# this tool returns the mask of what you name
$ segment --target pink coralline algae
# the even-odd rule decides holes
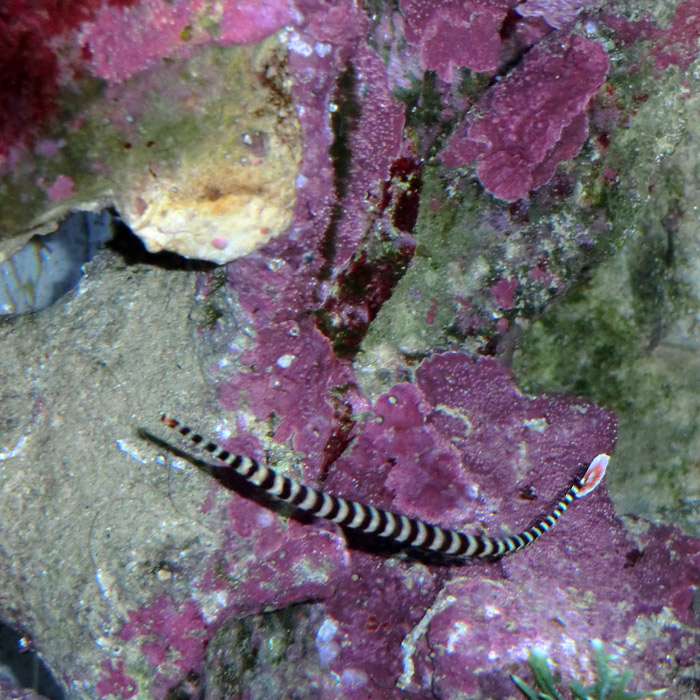
[[[260,340],[240,358],[242,365],[256,369],[242,372],[220,388],[221,401],[231,409],[250,396],[250,405],[256,417],[285,416],[278,429],[297,449],[309,455],[311,464],[323,465],[343,438],[335,423],[346,409],[342,402],[328,393],[331,387],[354,382],[348,363],[334,359],[332,342],[302,310],[324,306],[334,333],[363,334],[396,280],[396,276],[376,274],[376,288],[359,300],[348,288],[366,274],[360,258],[352,258],[371,223],[390,231],[393,216],[403,227],[416,220],[387,205],[396,190],[405,193],[406,187],[390,184],[399,163],[405,166],[411,149],[403,134],[404,108],[389,92],[384,65],[376,53],[357,39],[360,31],[367,26],[367,17],[351,5],[341,4],[332,8],[313,7],[306,26],[293,38],[290,64],[295,80],[294,92],[307,145],[300,170],[295,221],[291,235],[266,247],[265,255],[280,262],[272,269],[264,257],[250,256],[229,266],[229,281]],[[347,138],[347,152],[339,154],[336,174],[328,155],[333,140],[328,105],[333,101],[357,116],[336,126]],[[396,244],[397,257],[406,262],[412,250],[412,239]],[[319,287],[318,281],[326,268],[334,270],[335,279]],[[336,83],[343,82],[343,74],[350,88],[343,92]],[[337,32],[330,32],[331,22],[340,23]]]
[[[135,73],[151,66],[160,58],[167,56],[172,58],[187,56],[198,46],[210,43],[212,36],[199,25],[205,17],[201,3],[191,0],[175,3],[162,1],[135,3],[126,8],[103,6],[91,22],[86,22],[81,28],[79,41],[85,55],[89,57],[90,71],[108,81],[123,81]],[[295,20],[296,16],[288,3],[269,0],[262,2],[240,0],[222,4],[217,42],[223,45],[231,43],[240,44],[255,43]],[[122,39],[115,44],[113,38],[116,34]]]
[[[673,65],[677,66],[683,71],[687,71],[691,63],[698,58],[698,40],[700,36],[700,0],[686,0],[678,5],[668,26],[661,27],[647,16],[633,22],[624,16],[605,13],[601,16],[606,25],[613,29],[617,40],[624,44],[632,44],[638,41],[651,41],[649,54],[653,59],[653,68],[657,71],[663,71]]]
[[[138,686],[134,679],[125,673],[123,659],[117,659],[116,661],[104,660],[101,666],[100,680],[96,683],[96,689],[100,697],[106,697],[111,696],[125,700],[134,697],[138,691]]]
[[[497,533],[499,522],[514,530],[539,516],[556,490],[567,487],[578,464],[586,464],[594,453],[611,450],[616,430],[611,413],[569,397],[530,398],[521,394],[513,385],[508,372],[489,359],[476,362],[457,352],[437,355],[420,365],[415,383],[403,382],[376,399],[345,454],[331,466],[324,487],[332,492],[450,526],[473,528],[478,521]],[[237,499],[229,508],[231,540],[226,558],[239,563],[228,574],[240,582],[233,591],[221,580],[208,584],[220,591],[228,590],[228,609],[250,614],[261,606],[282,606],[306,599],[323,600],[324,620],[316,643],[321,662],[338,681],[322,698],[371,698],[376,686],[386,688],[386,698],[402,697],[395,687],[399,676],[420,697],[430,697],[422,681],[430,672],[423,661],[430,649],[420,650],[426,639],[417,632],[426,610],[439,603],[444,582],[452,578],[451,570],[392,560],[361,550],[343,556],[337,539],[322,536],[328,524],[280,526],[279,521],[257,505]],[[577,508],[563,527],[537,550],[550,566],[569,549],[591,546],[585,537],[577,537],[577,523],[589,516],[592,523],[601,517],[599,496],[582,509]],[[479,581],[489,566],[479,565],[459,571],[459,580]],[[422,672],[406,676],[406,656],[400,650],[411,639],[411,665]],[[486,652],[470,657],[470,669],[489,666]],[[277,381],[290,387],[297,386],[294,376],[279,375]],[[275,398],[264,393],[256,401],[268,402],[268,410],[275,408]],[[534,498],[520,498],[522,489],[533,490]],[[475,683],[464,670],[459,683]],[[254,550],[254,561],[245,553]]]
[[[527,196],[529,191],[547,182],[553,175],[557,165],[574,157],[580,150],[588,131],[587,106],[604,81],[608,70],[608,58],[602,46],[597,42],[576,36],[554,33],[528,53],[522,65],[503,81],[487,90],[441,154],[442,163],[454,167],[476,160],[478,177],[485,188],[495,196],[512,202]]]
[[[123,81],[135,73],[151,66],[161,57],[187,57],[198,47],[211,43],[209,7],[197,0],[184,0],[180,2],[124,0],[78,0],[67,5],[59,0],[44,0],[40,3],[27,3],[20,0],[9,0],[0,7],[0,97],[4,119],[0,124],[0,156],[4,156],[16,142],[30,141],[34,131],[57,112],[56,100],[63,85],[92,74],[109,81]],[[222,3],[217,21],[217,42],[223,45],[233,43],[242,44],[256,42],[301,18],[291,3],[281,0],[238,0]]]
[[[291,440],[296,449],[308,454],[320,452],[327,443],[330,437],[333,408],[327,397],[328,388],[342,381],[342,375],[337,374],[339,368],[333,362],[330,344],[312,324],[290,321],[278,323],[259,332],[259,342],[273,351],[264,360],[259,353],[244,353],[242,363],[252,363],[255,356],[255,371],[243,373],[220,391],[223,404],[233,408],[245,401],[257,416],[264,419],[273,414],[283,417],[278,429],[281,441]]]
[[[492,295],[497,305],[503,309],[510,309],[515,305],[514,294],[518,286],[518,280],[501,279],[495,284],[491,288]]]
[[[80,43],[89,59],[90,68],[96,76],[111,81],[123,81],[138,71],[153,65],[157,59],[165,55],[182,55],[182,48],[188,45],[180,37],[184,30],[195,18],[188,2],[171,4],[163,2],[150,4],[137,4],[130,8],[102,7],[93,22],[85,23],[80,31]],[[116,44],[113,40],[115,34],[121,36],[122,40]]]
[[[686,71],[692,62],[698,58],[698,39],[700,39],[700,0],[685,0],[677,8],[670,26],[664,33],[666,38],[653,48],[651,53],[654,58],[654,67],[658,70],[664,70],[670,65],[678,65],[682,71]]]
[[[59,175],[53,183],[53,184],[45,188],[47,193],[52,200],[57,201],[75,195],[73,184],[74,184],[71,178],[65,175]]]
[[[499,31],[512,2],[485,2],[476,0],[435,2],[431,0],[402,0],[401,9],[406,21],[406,38],[420,49],[421,66],[426,70],[436,70],[439,77],[446,81],[451,81],[454,67],[466,67],[476,71],[489,71],[497,68],[501,45]]]
[[[527,638],[530,646],[544,648],[571,672],[579,666],[586,639],[599,638],[612,641],[636,632],[634,628],[652,620],[666,608],[673,613],[671,619],[662,624],[660,634],[674,640],[663,652],[656,640],[650,639],[643,650],[625,655],[636,678],[649,677],[649,682],[664,685],[663,674],[690,664],[683,658],[685,648],[696,649],[700,636],[697,622],[690,613],[690,601],[700,570],[700,550],[697,542],[670,528],[650,528],[634,543],[611,522],[612,510],[607,507],[593,518],[583,515],[576,527],[586,530],[591,542],[604,533],[605,546],[575,548],[562,557],[556,567],[556,585],[547,584],[552,574],[542,560],[509,572],[524,590],[533,590],[542,584],[539,595],[521,597],[513,594],[497,577],[487,575],[479,580],[456,576],[441,591],[441,600],[451,596],[455,602],[432,617],[427,634],[437,659],[435,674],[439,697],[456,698],[459,692],[473,692],[495,681],[484,673],[486,653],[498,666]],[[462,634],[455,634],[455,620],[470,621]],[[566,638],[574,641],[579,653],[566,651]],[[588,595],[596,609],[589,612],[581,602]],[[595,585],[585,580],[585,570],[595,576]]]
[[[235,2],[223,3],[220,24],[221,33],[218,39],[219,43],[252,43],[262,40],[271,33],[298,20],[299,16],[291,0],[239,0]]]
[[[443,518],[460,519],[469,488],[456,453],[441,442],[430,426],[426,424],[425,415],[430,408],[421,391],[410,383],[398,384],[390,393],[378,398],[373,407],[376,422],[364,423],[362,432],[355,439],[352,450],[334,465],[328,479],[329,488],[336,492],[349,494],[357,500],[366,501],[370,499],[376,504],[429,520],[436,518],[435,504],[440,503],[440,512]],[[421,499],[415,499],[418,492],[422,494]]]
[[[148,605],[137,611],[129,611],[129,618],[120,631],[120,637],[127,642],[132,641],[137,644],[143,657],[156,671],[156,686],[152,689],[154,698],[164,698],[168,688],[189,670],[200,666],[203,659],[206,638],[204,632],[206,627],[199,607],[193,600],[185,600],[182,605],[177,605],[165,595],[161,594]],[[110,667],[108,678],[115,678],[115,670]]]
[[[61,75],[60,61],[56,47],[64,43],[62,36],[78,28],[83,21],[92,17],[100,4],[100,0],[85,0],[67,4],[57,0],[46,0],[41,3],[28,3],[21,0],[9,0],[0,6],[0,101],[4,116],[0,123],[0,159],[6,156],[9,150],[16,142],[27,140],[29,131],[35,129],[37,125],[55,114],[57,110],[56,100],[59,90]],[[130,5],[133,0],[116,1],[110,4]]]

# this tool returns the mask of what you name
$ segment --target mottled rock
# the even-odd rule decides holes
[[[115,196],[115,203],[125,221],[153,253],[165,249],[187,257],[223,263],[245,255],[286,230],[291,222],[296,198],[297,174],[301,157],[300,128],[290,94],[291,84],[285,48],[276,36],[258,46],[227,48],[223,55],[211,60],[193,60],[181,70],[186,77],[179,100],[180,108],[200,125],[198,139],[183,145],[182,155],[171,164],[151,164],[143,170],[129,173],[128,183]],[[213,83],[206,87],[210,94],[197,96],[185,86],[192,80],[195,85],[220,72],[216,92]],[[128,100],[128,90],[115,89],[112,98],[121,102]],[[147,131],[139,140],[149,137]]]
[[[117,75],[108,74],[97,90],[94,80],[82,80],[63,99],[71,102],[64,120],[31,125],[37,133],[13,143],[0,163],[0,199],[3,211],[1,255],[10,256],[33,232],[46,233],[69,211],[115,205],[124,219],[153,252],[165,249],[187,256],[222,263],[246,254],[287,229],[291,221],[296,199],[297,176],[301,155],[301,132],[290,94],[291,86],[285,44],[276,35],[259,44],[181,50],[190,57],[164,60],[165,48],[153,46],[154,56],[142,66],[130,65]]]

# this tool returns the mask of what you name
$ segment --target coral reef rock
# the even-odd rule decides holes
[[[195,149],[188,149],[174,165],[154,173],[150,168],[132,177],[131,186],[117,197],[117,205],[124,219],[153,253],[165,249],[187,257],[224,263],[249,253],[286,229],[291,221],[295,201],[296,178],[301,152],[299,125],[288,99],[289,82],[285,67],[286,56],[277,38],[273,37],[261,46],[230,48],[230,79],[236,87],[236,96],[221,103],[221,114],[202,114],[204,119],[217,122],[204,129]]]

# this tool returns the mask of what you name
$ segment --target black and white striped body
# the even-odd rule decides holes
[[[173,418],[164,415],[160,418],[167,426],[175,430],[215,458],[232,468],[249,483],[274,498],[292,505],[306,512],[335,523],[342,527],[388,539],[401,545],[457,557],[472,558],[498,558],[524,548],[552,528],[572,501],[589,493],[602,481],[609,457],[605,455],[597,455],[582,478],[577,480],[550,513],[537,524],[516,535],[501,538],[484,535],[472,535],[448,529],[319,491],[299,483],[248,457],[233,454],[196,433]]]

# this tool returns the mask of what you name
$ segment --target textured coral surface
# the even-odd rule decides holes
[[[441,156],[445,164],[455,166],[477,159],[477,174],[484,187],[493,194],[509,201],[521,199],[531,190],[549,181],[552,177],[558,163],[569,160],[579,152],[588,132],[586,109],[591,98],[598,91],[607,74],[608,60],[604,48],[596,41],[564,35],[552,35],[551,41],[543,42],[529,52],[521,67],[504,81],[487,90],[477,103],[463,133],[458,130]]]
[[[3,129],[2,198],[27,210],[21,178],[58,204],[100,189],[124,162],[149,175],[152,128],[170,163],[178,163],[225,131],[240,84],[226,84],[235,99],[219,104],[211,92],[225,74],[227,45],[278,41],[284,64],[267,64],[261,91],[274,94],[275,116],[295,119],[292,222],[259,250],[213,271],[197,272],[192,262],[105,250],[90,266],[76,293],[48,310],[0,325],[0,617],[38,648],[69,698],[491,699],[517,696],[509,674],[527,675],[526,658],[533,645],[544,649],[564,676],[591,681],[590,638],[599,638],[619,653],[637,688],[667,686],[673,699],[695,696],[699,635],[700,542],[673,525],[622,514],[605,486],[572,505],[556,528],[531,547],[500,562],[451,563],[405,552],[273,505],[240,483],[227,490],[196,467],[134,433],[139,424],[154,430],[164,409],[237,451],[268,462],[285,474],[358,500],[468,531],[513,534],[544,515],[597,453],[614,453],[610,469],[633,473],[626,491],[650,502],[663,483],[650,478],[645,455],[634,461],[619,454],[634,428],[653,444],[669,382],[645,397],[644,373],[625,372],[624,343],[633,343],[636,359],[658,347],[673,348],[669,324],[683,308],[688,329],[697,311],[693,257],[674,278],[677,245],[692,253],[697,166],[696,0],[666,6],[567,2],[440,1],[360,2],[143,2],[76,5],[59,20],[20,5],[0,16],[17,58],[30,52],[37,77],[7,97],[18,113]],[[597,326],[568,319],[546,328],[566,290],[585,296],[597,273],[623,282],[619,249],[637,251],[625,306],[605,287],[593,304]],[[245,131],[251,159],[265,150],[265,136]],[[515,353],[521,378],[537,390],[525,394],[509,367]],[[591,338],[595,354],[571,365]],[[90,154],[112,145],[100,169]],[[629,405],[656,420],[632,422]],[[664,436],[688,445],[667,421]],[[3,53],[3,71],[23,75]]]

